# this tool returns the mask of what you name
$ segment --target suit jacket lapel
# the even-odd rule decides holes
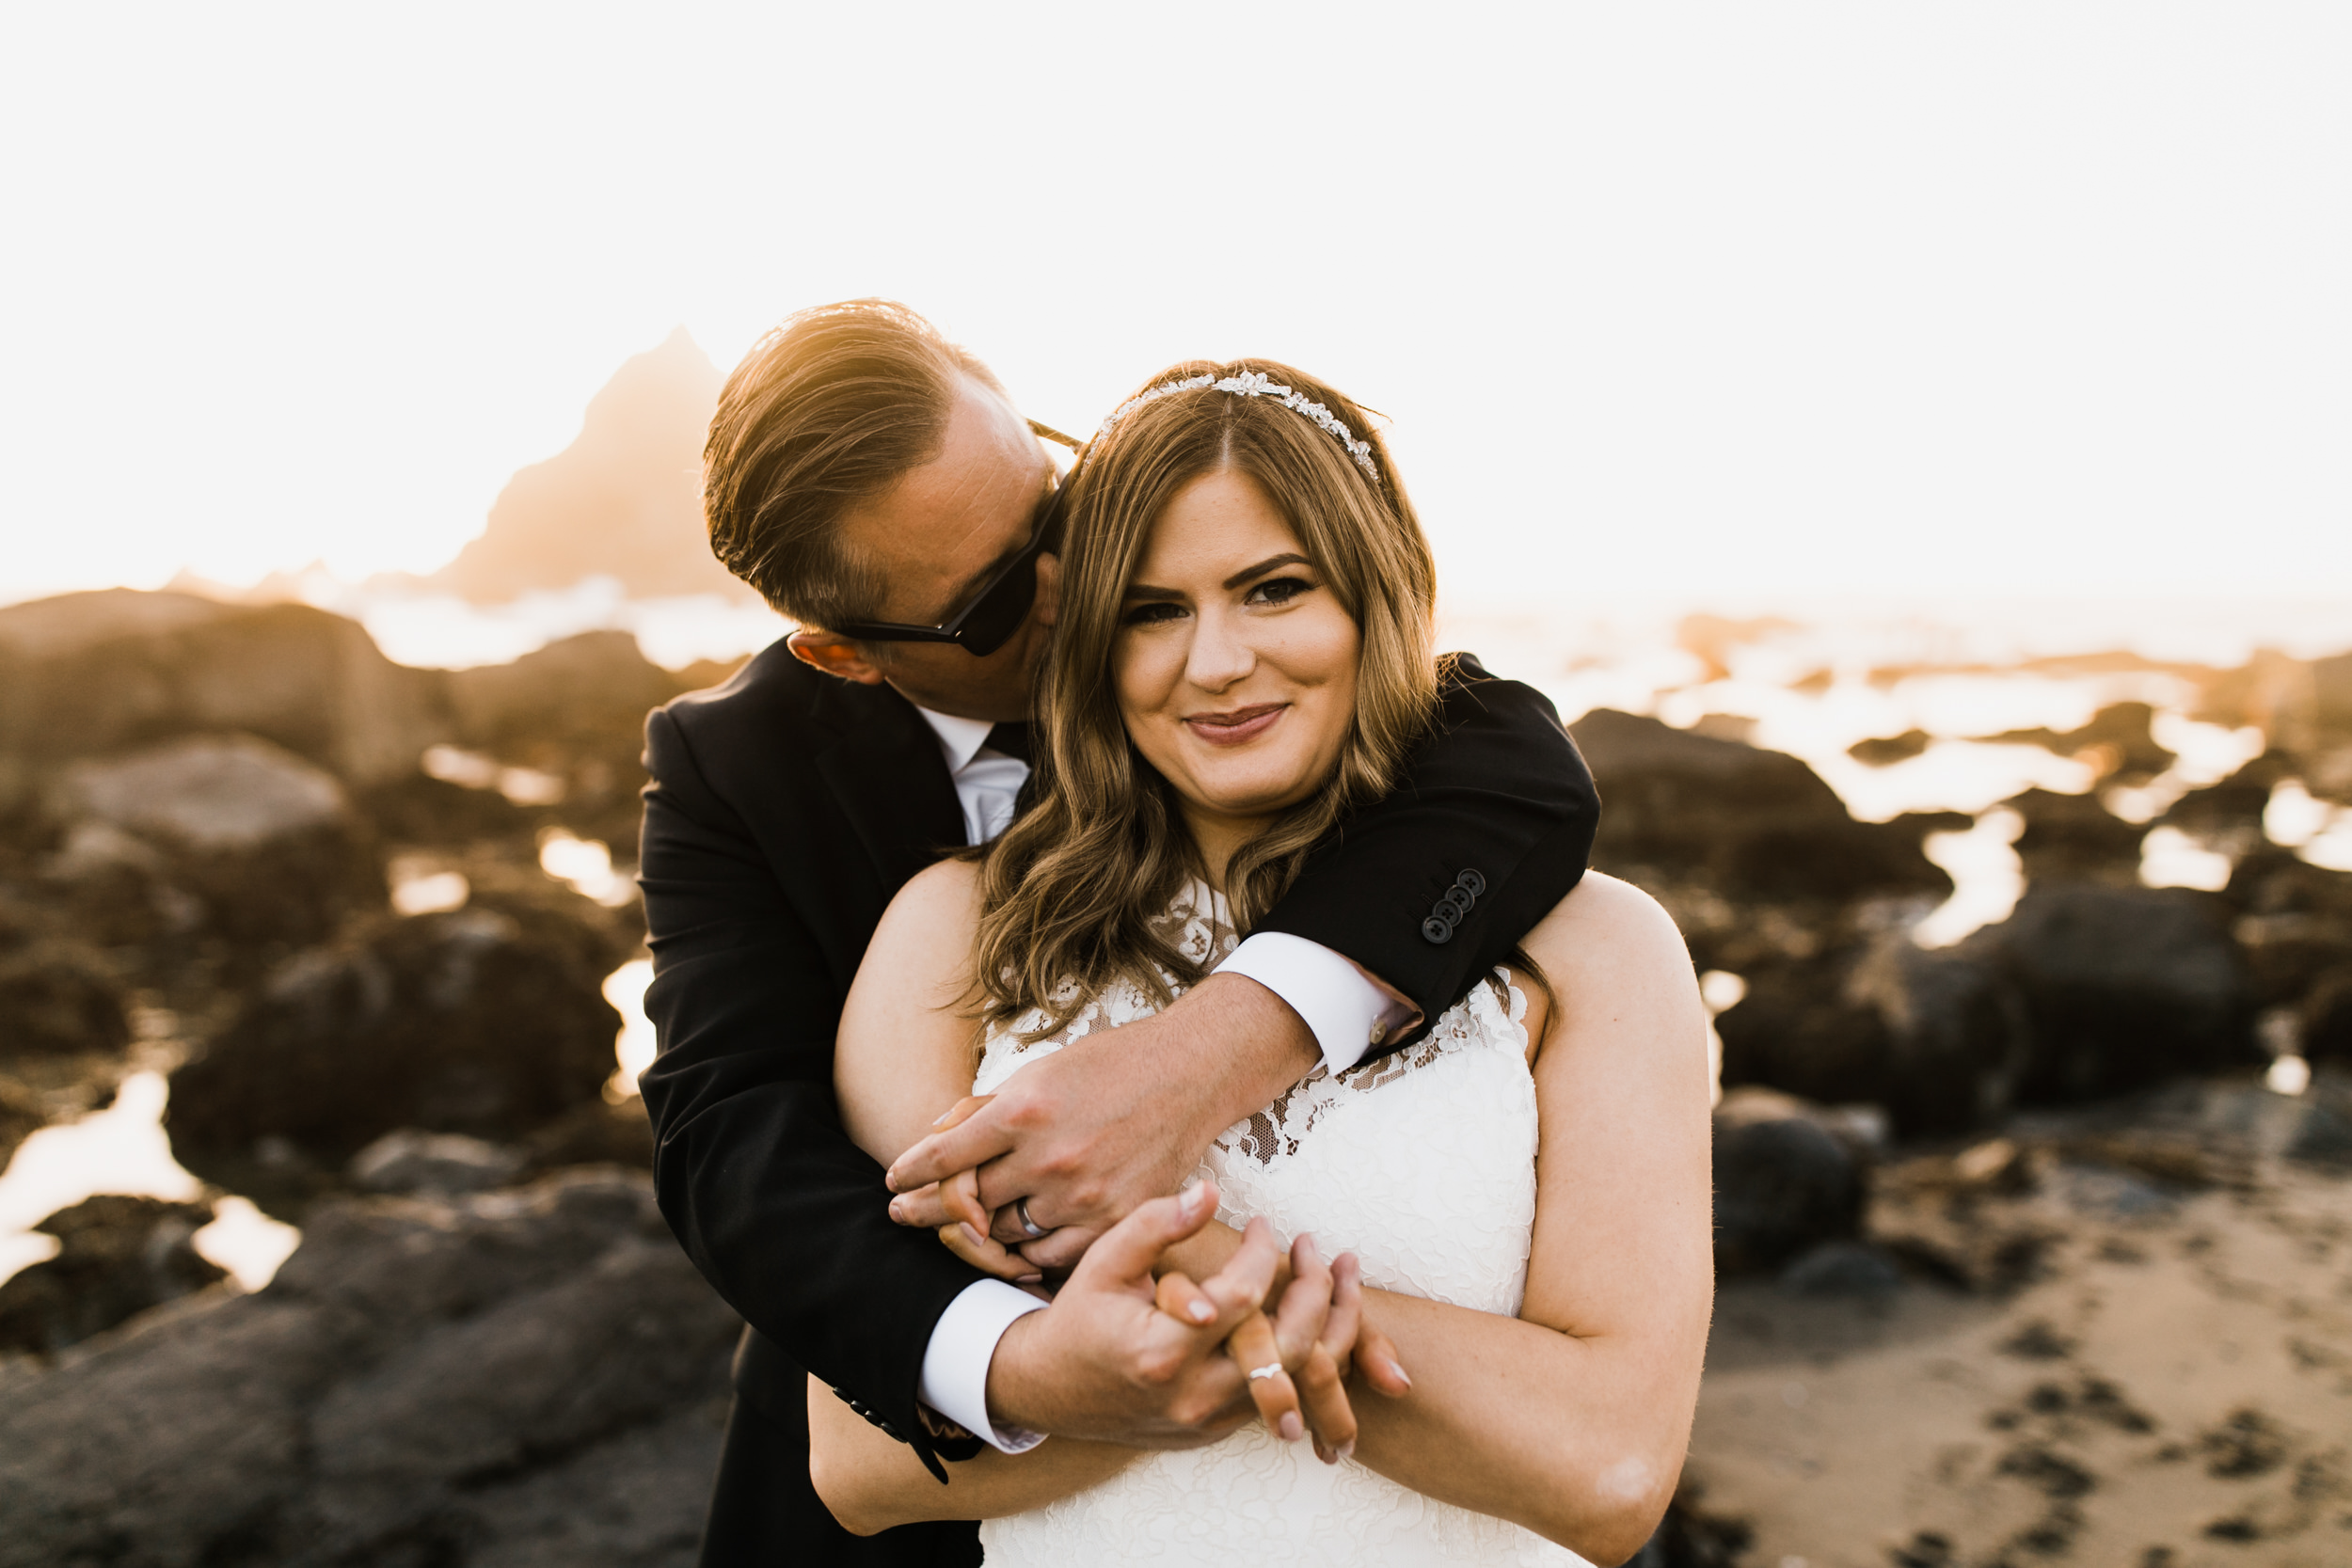
[[[936,736],[909,701],[891,689],[843,685],[827,694],[850,711],[827,716],[842,727],[842,738],[817,757],[818,768],[881,879],[885,902],[904,881],[936,859],[942,849],[961,845],[965,837],[962,811]]]

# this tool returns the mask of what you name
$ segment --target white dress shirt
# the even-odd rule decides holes
[[[1295,1010],[1313,1033],[1327,1069],[1335,1074],[1356,1065],[1372,1045],[1415,1016],[1407,1002],[1342,955],[1305,939],[1282,933],[1260,933],[1245,940],[1216,972],[1245,974],[1273,991]],[[1009,1454],[1022,1452],[1042,1439],[1041,1434],[995,1428],[986,1415],[986,1379],[995,1347],[1013,1320],[1046,1304],[1003,1280],[988,1279],[972,1284],[952,1302],[934,1328],[923,1362],[918,1396],[925,1404]],[[917,708],[939,739],[963,814],[970,843],[987,842],[1009,825],[1029,766],[984,745],[993,724]]]

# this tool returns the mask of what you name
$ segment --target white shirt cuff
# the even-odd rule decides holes
[[[1343,955],[1311,941],[1287,933],[1263,932],[1247,938],[1216,972],[1244,974],[1271,990],[1299,1015],[1315,1037],[1327,1069],[1334,1075],[1356,1066],[1370,1048],[1418,1021],[1417,1009]]]
[[[982,1279],[969,1286],[951,1302],[935,1325],[923,1362],[917,1395],[923,1403],[1009,1455],[1023,1452],[1041,1442],[1044,1434],[1015,1429],[997,1430],[989,1421],[986,1398],[987,1375],[998,1342],[1013,1322],[1029,1312],[1041,1309],[1048,1304],[1000,1279]]]

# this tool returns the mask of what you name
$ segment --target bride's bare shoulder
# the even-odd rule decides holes
[[[1597,871],[1588,871],[1579,883],[1529,934],[1522,944],[1555,981],[1572,975],[1690,974],[1688,949],[1671,917],[1653,896],[1629,883]]]
[[[960,858],[941,861],[925,869],[903,885],[887,909],[874,942],[902,951],[933,951],[960,954],[967,951],[978,921],[981,900],[980,866]]]

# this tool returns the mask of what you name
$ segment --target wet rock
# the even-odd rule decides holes
[[[1887,933],[1868,945],[1751,972],[1746,995],[1715,1021],[1723,1044],[1723,1082],[1727,1085],[1758,1084],[1826,1102],[1867,1102],[1884,1106],[1899,1132],[1908,1136],[1964,1131],[1992,1121],[2008,1108],[2029,1065],[2032,1039],[2023,996],[1999,965],[1973,952],[1919,949],[1900,933]]]
[[[616,1105],[600,1099],[579,1106],[535,1131],[524,1144],[528,1170],[538,1173],[572,1165],[607,1164],[650,1171],[653,1158],[653,1136],[643,1101],[632,1096]]]
[[[1849,747],[1848,754],[1867,767],[1885,767],[1922,754],[1933,741],[1927,732],[1915,728],[1895,736],[1864,739]]]
[[[2063,756],[2076,757],[2090,765],[2098,780],[2142,784],[2169,768],[2175,754],[2155,741],[2151,731],[2154,709],[2146,703],[2125,702],[2104,707],[2080,728],[2064,734],[2042,728],[2013,731],[1979,737],[1984,743],[2036,744]]]
[[[2229,1070],[2261,1064],[2251,1029],[2251,991],[2242,960],[2219,917],[2223,905],[2197,893],[2060,883],[2030,886],[2010,920],[1980,934],[1970,946],[1994,958],[2021,989],[2031,1019],[2035,1047],[2018,1095],[2022,1101],[2060,1102],[2120,1093],[2183,1073]]]
[[[502,1186],[520,1173],[525,1158],[519,1149],[456,1133],[434,1133],[405,1128],[377,1138],[353,1158],[348,1171],[354,1183],[365,1191],[380,1193],[470,1193]]]
[[[1852,1146],[1826,1128],[1811,1108],[1796,1105],[1785,1097],[1751,1094],[1726,1095],[1714,1118],[1715,1243],[1717,1270],[1725,1275],[1776,1269],[1819,1244],[1855,1236],[1865,1194],[1865,1162]]]
[[[696,1275],[662,1226],[645,1178],[581,1172],[515,1192],[439,1203],[374,1197],[315,1212],[301,1246],[267,1290],[136,1327],[79,1363],[12,1383],[0,1416],[0,1568],[99,1560],[163,1564],[690,1562],[717,1456],[728,1354],[739,1323]]]
[[[4,1170],[18,1145],[48,1122],[47,1109],[30,1087],[11,1077],[0,1074],[0,1170]]]
[[[334,944],[303,952],[278,965],[237,1019],[173,1078],[167,1125],[183,1161],[249,1151],[262,1137],[282,1136],[313,1159],[339,1164],[382,1134],[404,1127],[509,1140],[596,1096],[614,1068],[613,1043],[621,1020],[601,993],[601,982],[620,958],[608,927],[552,916],[545,909],[476,900],[461,911],[367,922]]]
[[[2306,1107],[2284,1151],[2287,1158],[2335,1171],[2352,1171],[2352,1117],[2343,1108],[2321,1100]]]
[[[2094,795],[2069,796],[2033,787],[2003,803],[2022,817],[2025,828],[2014,845],[2029,880],[2100,880],[2137,887],[2145,826],[2127,823],[2111,814]]]
[[[372,787],[359,797],[358,808],[385,842],[425,847],[455,847],[501,844],[520,850],[533,842],[536,832],[553,819],[549,811],[516,805],[496,790],[471,788],[419,772]]]
[[[2272,748],[2218,783],[2185,792],[2158,820],[2206,840],[2251,846],[2260,842],[2262,818],[2276,784],[2297,771],[2293,756]]]
[[[564,817],[579,832],[606,841],[621,855],[634,854],[643,775],[641,759],[645,714],[690,688],[677,676],[644,658],[633,636],[624,631],[595,631],[552,642],[506,665],[453,672],[449,675],[449,702],[461,741],[505,763],[538,769],[563,781]]]
[[[1711,1512],[1704,1506],[1704,1488],[1686,1474],[1652,1537],[1624,1568],[1740,1568],[1753,1544],[1755,1530],[1746,1520]]]
[[[304,605],[232,606],[184,594],[112,591],[70,594],[0,610],[0,755],[42,774],[73,758],[104,755],[182,735],[238,732],[262,736],[355,784],[404,776],[447,726],[439,712],[441,672],[407,670],[386,659],[358,623]]]
[[[2352,1064],[2352,964],[2345,964],[2326,972],[2315,979],[2300,1006],[2298,1019],[2301,1053],[2313,1062]]]
[[[1853,1242],[1829,1242],[1807,1251],[1781,1271],[1777,1281],[1781,1288],[1798,1295],[1868,1298],[1888,1295],[1901,1288],[1902,1276],[1892,1256],[1878,1246]]]
[[[1990,1292],[2007,1291],[2038,1277],[2058,1234],[2020,1201],[2031,1197],[2045,1180],[2046,1154],[2004,1138],[1988,1140],[1955,1155],[1921,1155],[1879,1168],[1873,1178],[1865,1229],[1868,1238],[1931,1275],[1965,1289]]]
[[[82,944],[52,940],[34,943],[0,958],[0,1062],[26,1056],[119,1051],[130,1042],[131,1029],[123,985],[104,960]]]
[[[343,787],[332,775],[275,745],[246,736],[189,736],[127,754],[72,764],[55,785],[53,813],[75,827],[52,869],[52,879],[106,897],[119,895],[104,874],[124,867],[149,881],[146,897],[166,927],[199,926],[235,943],[318,941],[350,910],[379,907],[386,892],[368,835],[353,815]],[[193,902],[188,914],[175,918],[170,898]]]
[[[1726,897],[1851,899],[1873,894],[1947,895],[1949,877],[1920,853],[1917,832],[1908,825],[1857,823],[1829,786],[1803,762],[1787,754],[1674,729],[1653,719],[1597,708],[1570,727],[1609,803],[1595,851],[1595,863],[1609,867],[1650,867],[1673,877],[1695,877]]]
[[[223,1271],[195,1252],[191,1238],[213,1218],[204,1206],[133,1196],[100,1196],[54,1214],[34,1228],[60,1239],[59,1253],[27,1267],[0,1285],[0,1350],[48,1355],[100,1333],[152,1307],[185,1296],[226,1276]]]

